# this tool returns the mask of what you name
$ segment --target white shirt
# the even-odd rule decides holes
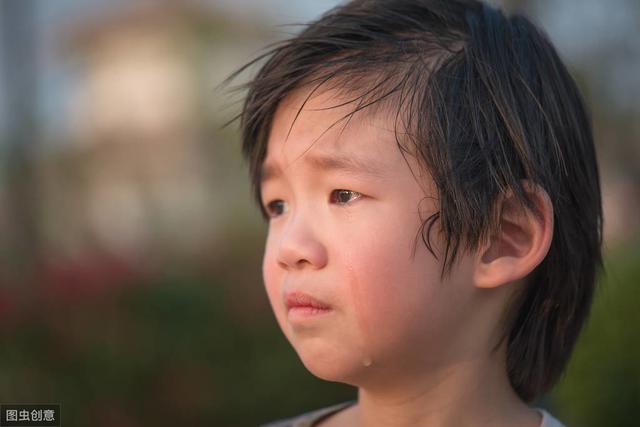
[[[537,411],[541,413],[542,417],[542,421],[540,427],[566,427],[561,423],[554,417],[542,408],[536,408]]]
[[[355,401],[350,401],[323,408],[290,418],[279,420],[266,424],[261,425],[261,427],[312,427],[319,421],[343,409],[358,402]],[[534,408],[542,415],[542,421],[539,427],[566,427],[545,410],[541,408]]]

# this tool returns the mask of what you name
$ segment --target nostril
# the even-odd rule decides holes
[[[304,267],[305,264],[309,264],[310,265],[311,263],[305,259],[301,259],[296,262],[296,266],[297,268],[301,268]]]
[[[279,267],[283,269],[287,269],[288,267],[286,263],[282,261],[278,260],[277,263]]]
[[[285,261],[281,260],[277,260],[277,263],[280,268],[285,269],[299,269],[303,268],[307,265],[311,265],[310,261],[306,259],[298,259],[298,260],[290,262]]]

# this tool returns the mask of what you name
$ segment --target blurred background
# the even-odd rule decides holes
[[[249,426],[356,398],[355,388],[319,380],[307,372],[277,327],[263,288],[260,267],[266,228],[251,201],[247,169],[241,158],[237,125],[222,129],[222,125],[239,112],[241,97],[216,88],[228,74],[259,54],[266,44],[292,35],[301,28],[282,25],[308,21],[339,3],[334,0],[201,0],[197,1],[53,0],[0,0],[0,351],[0,403],[61,403],[64,426],[154,426],[182,425]],[[578,82],[592,112],[604,192],[606,276],[601,277],[592,316],[564,378],[554,392],[539,401],[570,426],[632,426],[640,403],[640,286],[640,2],[633,0],[507,0],[493,3],[525,11],[547,31]],[[258,70],[254,67],[234,83],[242,83]]]

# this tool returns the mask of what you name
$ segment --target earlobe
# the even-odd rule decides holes
[[[549,251],[553,235],[553,207],[547,192],[543,188],[528,181],[522,181],[524,190],[529,196],[541,215],[536,215],[532,212],[524,209],[511,190],[497,200],[497,208],[500,213],[499,218],[499,231],[480,246],[477,256],[474,274],[474,285],[479,288],[493,288],[510,283],[525,277],[541,263]]]

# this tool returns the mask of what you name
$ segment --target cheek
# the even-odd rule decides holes
[[[392,229],[379,228],[375,234],[368,231],[369,236],[375,236],[378,241],[368,240],[367,244],[352,247],[345,258],[353,311],[364,347],[374,349],[386,346],[399,345],[410,336],[414,336],[422,331],[429,315],[429,301],[435,297],[432,293],[439,277],[431,272],[438,271],[435,259],[423,255],[418,246],[415,257],[411,259],[413,236],[408,230],[400,230],[396,227]]]
[[[283,332],[287,333],[285,318],[285,308],[282,299],[282,291],[280,288],[282,281],[282,270],[278,266],[275,257],[275,252],[271,248],[269,241],[267,239],[262,265],[262,275],[265,288],[270,304],[278,322]]]

